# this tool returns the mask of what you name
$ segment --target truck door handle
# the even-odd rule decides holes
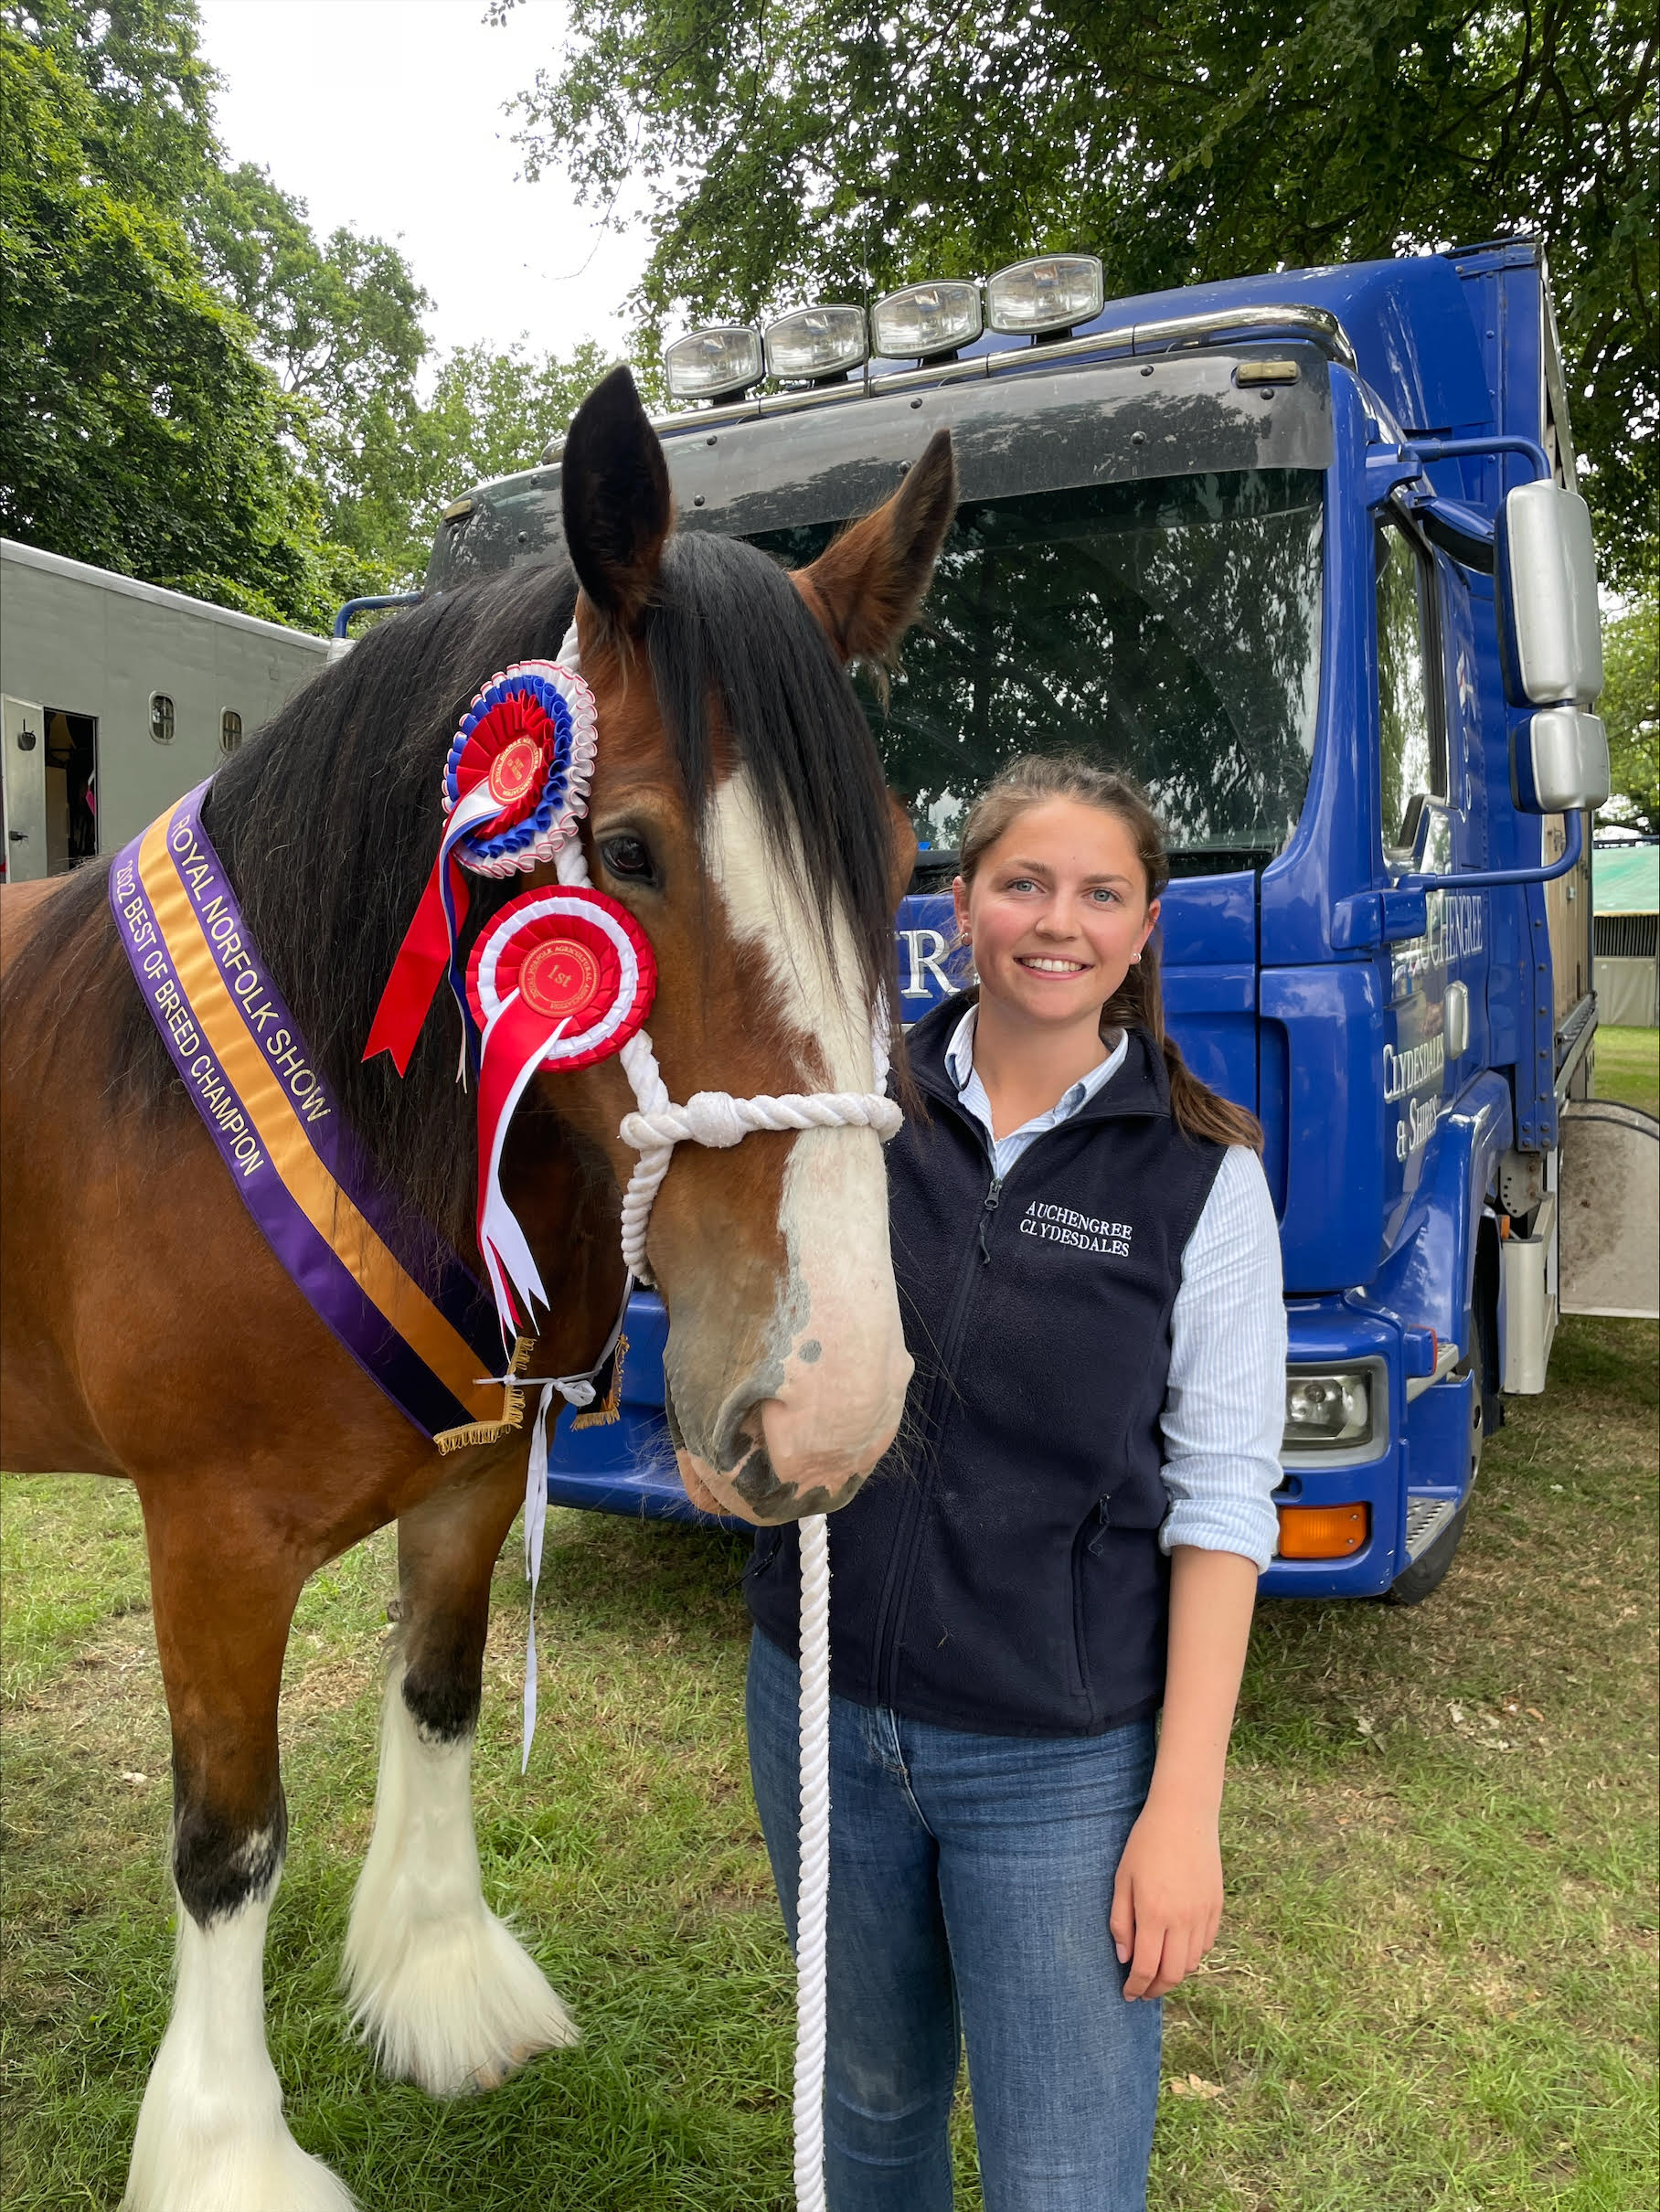
[[[9,841],[14,842],[27,841],[28,833],[15,829],[8,832]]]

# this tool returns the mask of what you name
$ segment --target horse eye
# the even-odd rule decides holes
[[[648,881],[654,878],[654,869],[650,851],[643,840],[635,836],[623,835],[608,839],[601,847],[601,856],[608,870],[618,878]]]

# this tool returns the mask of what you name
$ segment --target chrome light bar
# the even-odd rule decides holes
[[[652,417],[653,427],[665,432],[682,431],[711,418],[734,422],[826,402],[844,403],[856,396],[878,397],[908,388],[938,386],[1036,370],[1055,371],[1073,364],[1100,363],[1108,356],[1146,356],[1197,348],[1230,339],[1295,338],[1310,344],[1333,361],[1352,371],[1357,367],[1354,348],[1335,314],[1307,303],[1263,303],[1117,326],[1082,337],[1060,340],[1038,349],[1017,347],[956,362],[886,371],[847,387],[729,399],[695,416],[671,412]],[[563,438],[553,440],[541,458],[546,464],[557,460],[563,449]]]

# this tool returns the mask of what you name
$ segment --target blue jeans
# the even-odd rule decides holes
[[[1150,1786],[1156,1735],[1150,1718],[1092,1738],[1027,1739],[959,1732],[833,1697],[825,2135],[829,2212],[948,2212],[952,2199],[947,2126],[964,2039],[986,2212],[1143,2212],[1158,2089],[1162,2008],[1156,2001],[1127,2002],[1108,1922],[1116,1864]],[[798,1679],[795,1663],[756,1631],[750,1658],[747,1707],[753,1785],[786,1924],[794,1941],[798,1875]]]

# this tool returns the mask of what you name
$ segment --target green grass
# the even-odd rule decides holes
[[[1510,1402],[1453,1578],[1421,1610],[1265,1603],[1253,1638],[1225,1821],[1231,1904],[1218,1951],[1167,2006],[1166,2073],[1151,2200],[1155,2212],[1623,2212],[1654,2203],[1655,1328],[1578,1319],[1562,1324],[1547,1398]],[[528,1781],[516,1774],[525,1598],[512,1543],[499,1571],[476,1792],[484,1877],[583,2025],[582,2047],[537,2062],[494,2096],[443,2107],[378,2078],[346,2034],[334,1975],[372,1796],[377,1665],[394,1554],[384,1534],[313,1582],[295,1627],[283,1731],[293,1836],[268,1960],[271,2046],[298,2139],[331,2161],[372,2211],[740,2212],[787,2205],[791,1978],[744,1771],[740,1548],[720,1538],[561,1513],[551,1516],[542,1610],[542,1721]],[[130,1491],[67,1476],[0,1484],[5,1866],[0,1994],[1,2203],[32,2212],[116,2205],[143,2080],[166,2014],[166,1723],[144,1604],[143,1532]],[[960,2205],[979,2206],[964,2125]]]
[[[1660,1029],[1600,1026],[1594,1040],[1596,1095],[1640,1108],[1652,1115],[1660,1115]]]

